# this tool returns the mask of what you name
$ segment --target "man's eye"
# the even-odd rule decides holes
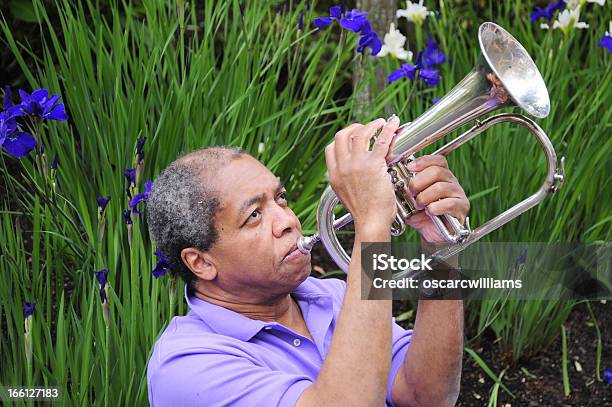
[[[286,202],[287,198],[287,192],[283,192],[279,194],[279,198],[285,200]]]
[[[257,210],[253,211],[248,218],[246,222],[247,223],[251,221],[255,220],[259,217],[256,215],[261,215],[261,213],[258,208]]]

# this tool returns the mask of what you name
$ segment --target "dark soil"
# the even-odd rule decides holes
[[[595,380],[597,339],[596,328],[587,323],[591,320],[586,304],[582,303],[575,306],[565,324],[568,341],[568,369],[570,388],[570,396],[564,397],[562,373],[562,354],[561,337],[556,338],[552,344],[537,355],[508,369],[502,381],[515,396],[515,400],[502,389],[498,397],[498,406],[612,406],[612,384]],[[488,396],[494,383],[469,356],[465,353],[462,377],[462,389],[457,406],[481,406],[487,404]],[[604,304],[598,301],[590,303],[602,334],[602,354],[601,367],[603,376],[603,370],[612,368],[612,321],[611,302]],[[507,367],[501,359],[493,338],[481,340],[478,350],[481,357],[497,375]],[[579,363],[583,371],[578,371],[575,362]],[[526,369],[528,374],[520,369]]]
[[[570,388],[570,395],[565,397],[563,390],[561,335],[552,344],[537,355],[508,369],[502,381],[517,398],[513,399],[503,390],[499,392],[498,405],[503,406],[509,404],[513,406],[612,406],[612,384],[597,381],[595,371],[596,367],[597,337],[595,327],[590,324],[591,320],[586,303],[582,303],[575,306],[565,324],[568,341],[568,369]],[[481,406],[486,404],[493,382],[466,353],[464,360],[461,397],[457,406]],[[602,351],[601,370],[612,369],[612,317],[610,302],[604,304],[597,301],[590,303],[602,336]],[[480,355],[494,372],[499,373],[506,367],[495,345],[490,340],[479,344]],[[581,372],[577,371],[576,362],[583,368]],[[525,368],[529,374],[520,369]]]
[[[503,359],[492,332],[485,332],[476,343],[469,344],[496,374],[507,368],[502,383],[515,395],[514,399],[502,389],[499,390],[497,406],[509,407],[520,406],[612,406],[612,384],[596,379],[596,362],[597,334],[590,317],[586,303],[582,303],[575,306],[564,325],[566,329],[568,342],[568,369],[570,388],[570,395],[565,398],[562,375],[562,348],[560,335],[546,348],[536,355],[513,366],[509,366],[507,360]],[[457,406],[487,406],[494,382],[465,352],[463,362],[461,390]],[[602,341],[601,375],[605,369],[612,371],[612,302],[603,303],[595,300],[590,304],[601,331]],[[345,275],[336,273],[338,268],[329,256],[322,245],[318,244],[312,251],[313,276],[322,277],[321,273],[330,274],[334,277],[345,279]],[[410,302],[393,301],[393,315],[397,316],[413,308]],[[398,323],[405,328],[413,328],[414,317]],[[341,240],[346,250],[350,247],[351,238],[347,237]],[[472,337],[475,333],[470,327],[466,327],[466,337]],[[578,372],[575,361],[581,366],[582,371]]]

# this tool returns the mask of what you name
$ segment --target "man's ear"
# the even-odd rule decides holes
[[[216,266],[212,257],[209,253],[193,248],[186,248],[181,251],[181,257],[183,261],[192,272],[199,278],[208,281],[213,280],[217,274]]]

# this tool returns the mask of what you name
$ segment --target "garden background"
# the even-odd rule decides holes
[[[60,385],[63,405],[146,405],[146,361],[157,337],[172,317],[186,313],[182,282],[171,275],[148,236],[145,209],[149,182],[182,152],[217,144],[242,146],[287,182],[291,204],[307,234],[316,229],[315,208],[327,182],[323,149],[345,125],[397,113],[404,122],[417,117],[451,89],[472,68],[479,54],[476,30],[481,22],[494,21],[512,33],[526,48],[542,72],[551,97],[551,115],[537,122],[549,135],[559,155],[567,157],[565,187],[542,204],[489,236],[487,241],[582,242],[611,241],[612,157],[609,1],[538,2],[524,1],[426,1],[427,13],[397,18],[396,9],[408,10],[406,2],[382,1],[346,2],[343,17],[355,7],[368,12],[372,27],[382,41],[391,21],[408,38],[403,47],[414,55],[405,61],[392,54],[372,57],[377,40],[364,31],[354,32],[339,25],[329,2],[288,1],[199,1],[13,0],[0,2],[1,77],[5,95],[0,125],[2,207],[0,213],[0,386]],[[466,348],[460,405],[612,405],[611,369],[612,319],[606,301],[484,301],[467,304]],[[508,125],[498,127],[452,154],[448,162],[472,201],[472,225],[479,224],[539,188],[545,172],[544,157],[528,133]],[[314,275],[320,278],[342,277],[321,247],[313,254]],[[414,318],[414,304],[398,303],[393,306],[399,322],[409,328]],[[418,50],[433,59],[417,65]],[[60,100],[49,98],[40,88],[61,96]],[[578,7],[580,20],[564,20],[563,13],[575,18]],[[424,73],[410,80],[410,69]],[[415,241],[414,232],[400,238]]]

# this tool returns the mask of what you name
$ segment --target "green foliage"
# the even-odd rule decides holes
[[[612,61],[606,50],[595,45],[607,29],[604,7],[594,5],[581,13],[581,19],[590,23],[589,30],[574,30],[565,35],[559,30],[541,30],[537,24],[530,25],[528,13],[533,5],[517,1],[490,9],[483,18],[466,8],[459,19],[450,8],[441,8],[441,19],[428,19],[441,43],[454,62],[444,70],[441,89],[435,89],[435,96],[446,94],[471,67],[479,52],[475,32],[464,28],[475,27],[482,21],[494,21],[509,30],[525,47],[536,63],[546,82],[551,100],[551,115],[537,122],[547,133],[556,149],[558,157],[567,157],[565,185],[560,192],[551,196],[541,204],[490,235],[487,240],[501,242],[585,242],[608,241],[612,238],[611,211],[604,198],[612,194],[610,179],[612,140],[610,134],[612,96],[608,90],[612,83]],[[472,202],[471,218],[473,228],[536,191],[541,184],[545,173],[545,161],[537,142],[523,129],[504,124],[471,141],[449,157],[449,164],[469,196],[485,194]],[[479,333],[489,326],[499,338],[500,351],[510,351],[514,360],[531,355],[549,344],[558,334],[573,305],[574,301],[485,301],[468,305],[468,321]],[[427,102],[427,98],[421,97],[414,100],[415,115],[421,111],[417,104]]]
[[[156,261],[144,220],[135,216],[129,232],[121,212],[129,206],[123,169],[135,166],[135,139],[146,135],[144,171],[133,193],[143,191],[143,185],[182,152],[211,145],[240,145],[260,159],[287,182],[295,209],[307,230],[316,227],[314,213],[325,170],[323,151],[330,135],[339,130],[349,106],[335,100],[346,75],[338,69],[348,65],[355,54],[347,47],[338,48],[330,39],[331,33],[316,34],[298,29],[299,12],[307,12],[306,20],[313,19],[303,5],[289,14],[276,15],[272,4],[247,6],[242,16],[238,2],[206,3],[182,3],[144,1],[140,10],[118,1],[107,11],[94,2],[57,1],[59,26],[54,25],[41,1],[34,1],[34,10],[40,18],[44,39],[43,53],[32,55],[25,45],[16,43],[6,20],[0,25],[5,39],[32,88],[44,87],[62,95],[72,123],[47,123],[40,133],[45,145],[45,157],[27,157],[19,161],[20,176],[12,175],[5,163],[13,157],[2,154],[3,175],[13,200],[33,223],[32,248],[23,248],[24,233],[14,226],[8,203],[4,201],[1,276],[3,295],[2,311],[7,323],[7,341],[1,341],[2,365],[15,367],[2,370],[1,383],[43,383],[62,386],[66,404],[143,404],[146,400],[145,366],[153,342],[172,316],[187,311],[179,296],[183,286],[167,276],[155,281],[150,273]],[[32,328],[33,356],[32,366],[24,365],[23,315],[20,308],[25,300],[37,302]],[[93,271],[109,268],[108,290],[110,317],[106,324]],[[47,164],[56,152],[60,162],[54,181],[46,175]],[[94,198],[111,195],[111,200],[101,217]]]
[[[9,7],[12,15],[17,19],[22,21],[27,22],[33,23],[38,21],[31,1],[21,0],[13,0],[9,3]]]
[[[65,405],[141,405],[147,401],[146,362],[153,344],[172,316],[185,314],[181,284],[167,276],[156,280],[150,272],[156,262],[143,218],[135,218],[130,231],[123,222],[122,211],[129,206],[123,169],[135,166],[134,151],[137,138],[146,135],[144,171],[134,192],[142,192],[144,181],[152,179],[181,152],[212,145],[236,145],[245,148],[287,182],[292,205],[306,233],[315,231],[315,208],[325,181],[324,147],[349,121],[364,121],[380,116],[389,103],[405,123],[431,107],[431,98],[444,96],[471,68],[479,52],[474,28],[483,20],[467,7],[458,14],[448,5],[440,9],[441,19],[428,18],[426,25],[453,62],[440,68],[443,80],[437,88],[412,88],[407,80],[377,90],[366,117],[357,115],[356,100],[349,91],[353,64],[359,63],[367,74],[364,83],[376,88],[376,68],[381,63],[390,70],[399,67],[398,61],[367,59],[354,55],[355,37],[341,35],[332,27],[318,32],[307,27],[317,14],[300,3],[286,14],[275,14],[273,2],[217,2],[115,1],[102,7],[99,2],[57,0],[57,10],[46,10],[41,0],[33,0],[33,10],[40,27],[44,50],[36,55],[26,44],[17,43],[5,19],[0,24],[4,40],[33,90],[41,86],[62,94],[71,122],[47,124],[41,132],[47,158],[25,158],[19,162],[19,177],[8,170],[10,157],[2,152],[2,175],[9,194],[0,213],[2,226],[0,234],[0,316],[6,329],[0,344],[0,365],[12,367],[0,372],[0,384],[61,385]],[[603,200],[610,195],[610,109],[611,61],[605,50],[595,45],[608,25],[603,12],[585,14],[592,28],[583,32],[542,31],[528,23],[531,3],[518,2],[484,10],[486,17],[509,29],[532,54],[548,83],[553,113],[539,123],[548,133],[559,154],[567,157],[565,189],[489,237],[497,241],[610,241],[612,213]],[[452,168],[473,201],[472,222],[477,225],[539,188],[544,171],[544,158],[525,131],[505,126],[476,139],[448,158]],[[480,331],[490,326],[501,339],[502,349],[510,349],[515,358],[537,351],[557,335],[573,303],[509,302],[470,304],[469,322]],[[32,363],[26,363],[22,302],[34,301],[38,304],[31,321]],[[108,305],[110,316],[106,321],[93,271],[109,268]],[[56,152],[60,162],[53,180],[43,169]],[[103,215],[98,214],[95,198],[100,195],[113,197]],[[32,241],[27,243],[19,219],[27,219]],[[298,18],[304,12],[304,31],[297,30]],[[491,373],[498,387],[504,388],[501,377]],[[240,3],[247,5],[241,14]]]

